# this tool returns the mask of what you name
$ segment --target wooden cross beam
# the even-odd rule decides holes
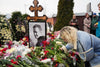
[[[32,20],[37,21],[39,19],[46,20],[48,18],[44,15],[43,17],[38,17],[38,11],[40,11],[40,13],[43,9],[41,5],[40,4],[38,8],[38,3],[40,3],[36,0],[33,1],[34,7],[32,6],[31,5],[29,9],[31,12],[35,12],[35,16],[33,17],[28,16],[27,19],[28,20]]]
[[[38,16],[33,17],[27,16],[27,20],[35,20],[33,21],[42,20],[40,19],[45,20],[48,18],[44,15],[43,17],[36,17]]]

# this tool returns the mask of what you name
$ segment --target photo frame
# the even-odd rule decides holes
[[[30,22],[29,20],[29,47],[41,46],[44,45],[40,43],[42,43],[42,41],[46,40],[46,22],[45,21],[41,22],[33,21]]]

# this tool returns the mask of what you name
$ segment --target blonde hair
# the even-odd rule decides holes
[[[60,31],[60,36],[61,38],[66,40],[67,43],[72,43],[74,47],[74,49],[77,49],[77,29],[73,27],[69,26],[67,26],[63,27]]]
[[[98,7],[100,4],[99,2]]]
[[[74,14],[72,15],[76,17],[76,15]]]

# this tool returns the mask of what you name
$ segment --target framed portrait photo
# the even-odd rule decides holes
[[[42,41],[46,40],[46,22],[37,22],[33,21],[35,22],[29,22],[29,47],[42,46],[43,46]]]

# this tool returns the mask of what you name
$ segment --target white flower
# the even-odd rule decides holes
[[[7,53],[11,53],[15,51],[15,48],[10,48],[12,49],[9,49],[5,52]]]
[[[2,47],[7,48],[8,48],[8,45],[5,45]]]
[[[22,54],[24,56],[28,53],[32,51],[30,49],[26,49]]]
[[[44,59],[46,60],[42,60],[41,62],[46,63],[51,62],[51,59]]]
[[[63,42],[57,41],[56,40],[56,44],[61,45],[62,43]]]
[[[15,41],[13,41],[14,45],[19,45],[19,42]]]
[[[54,60],[57,60],[56,54],[54,57]]]
[[[41,57],[44,57],[45,55],[45,54],[43,49],[40,54],[42,54]]]

